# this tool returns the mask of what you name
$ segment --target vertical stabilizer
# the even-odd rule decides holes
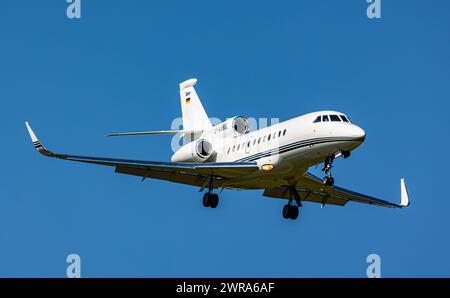
[[[182,112],[183,130],[207,130],[213,128],[210,121],[196,92],[194,88],[198,80],[193,78],[183,82],[179,85],[180,87],[180,96]],[[185,136],[186,143],[200,137],[195,135]]]

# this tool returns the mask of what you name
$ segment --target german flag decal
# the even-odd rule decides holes
[[[190,91],[186,91],[188,92],[185,92],[185,103],[188,104],[189,104],[191,99],[190,100],[190,96],[191,92]]]

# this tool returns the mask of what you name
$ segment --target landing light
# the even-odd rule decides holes
[[[273,169],[274,165],[272,164],[266,164],[262,165],[261,169],[264,171],[269,171]]]

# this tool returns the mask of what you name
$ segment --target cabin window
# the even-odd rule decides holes
[[[238,145],[236,150],[238,151],[240,148],[240,144]]]
[[[231,149],[231,147],[229,147],[227,151],[227,154],[229,154]]]
[[[341,121],[339,117],[337,116],[339,115],[330,115],[330,117],[331,121],[336,122],[340,122]]]
[[[258,139],[258,144],[260,144],[261,138],[260,136]]]
[[[232,149],[232,152],[236,151],[235,150],[236,145],[234,145]]]
[[[283,134],[284,137],[286,133],[286,129],[284,129]]]
[[[268,136],[268,141],[270,141],[271,137],[270,133]]]
[[[329,119],[328,115],[324,115],[323,118],[323,122],[328,122],[329,120]]]
[[[247,143],[247,147],[250,147],[251,142],[250,141]]]
[[[349,121],[345,115],[340,115],[341,119],[345,122],[349,122]]]
[[[315,123],[321,122],[321,117],[323,116],[319,116],[312,122]]]
[[[256,139],[253,140],[253,145],[257,144],[256,143]]]

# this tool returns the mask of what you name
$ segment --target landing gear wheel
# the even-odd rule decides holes
[[[290,217],[292,220],[296,220],[297,219],[299,214],[299,210],[298,206],[290,206]]]
[[[283,208],[282,212],[283,218],[288,219],[290,218],[290,207],[289,205],[285,205]]]
[[[294,220],[298,218],[299,213],[299,209],[298,206],[294,206],[292,205],[286,204],[283,208],[282,214],[284,219],[290,219]]]
[[[203,206],[206,207],[210,207],[210,195],[209,193],[205,193],[203,196]]]
[[[211,194],[209,197],[209,204],[211,208],[215,208],[217,207],[219,202],[219,198],[217,194]]]
[[[326,176],[325,178],[324,176],[323,183],[328,186],[333,186],[334,184],[334,178],[332,177]]]
[[[215,208],[218,206],[219,200],[219,196],[216,194],[206,193],[203,195],[203,199],[202,202],[204,207],[208,207]]]

